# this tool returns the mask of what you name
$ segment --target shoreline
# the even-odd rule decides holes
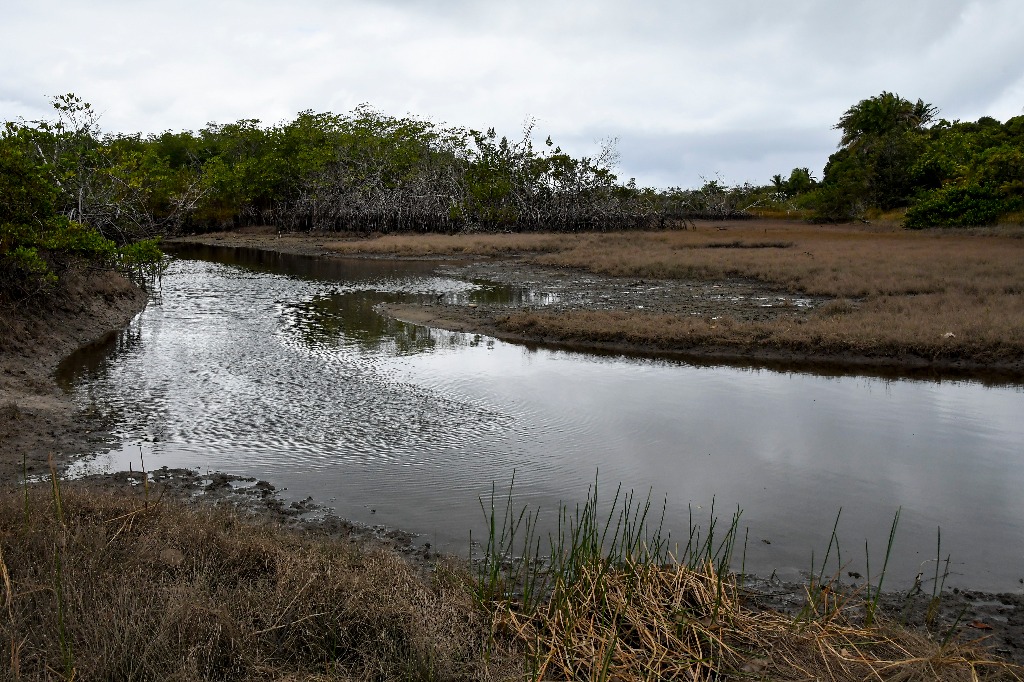
[[[50,456],[60,467],[83,452],[103,445],[108,435],[100,415],[84,415],[57,384],[55,374],[60,363],[78,349],[96,343],[125,328],[147,306],[149,295],[114,272],[72,272],[55,298],[40,305],[34,314],[25,316],[7,308],[0,310],[0,438],[4,445],[0,461],[0,478],[11,481],[19,479],[24,469],[31,475],[47,471]]]
[[[623,340],[607,341],[522,333],[503,329],[499,319],[495,319],[492,312],[482,306],[471,308],[444,305],[384,304],[376,308],[383,314],[403,322],[457,332],[486,335],[507,342],[529,347],[571,352],[673,360],[699,366],[731,366],[787,372],[802,372],[830,376],[867,376],[891,379],[950,380],[977,381],[988,385],[1024,384],[1024,368],[1018,362],[989,365],[961,360],[934,360],[918,356],[906,355],[895,357],[838,352],[825,354],[783,348],[697,344],[686,347],[660,347]]]
[[[20,478],[21,460],[9,456],[23,451],[28,457],[30,476],[47,471],[46,453],[53,452],[61,463],[98,449],[110,441],[92,415],[84,414],[58,388],[53,374],[60,361],[79,347],[89,345],[122,328],[145,307],[148,298],[145,293],[116,281],[101,280],[77,283],[76,299],[22,328],[22,334],[4,338],[0,360],[0,409],[4,409],[5,451],[9,455],[0,459],[0,469],[10,482]],[[393,550],[422,575],[429,574],[434,562],[443,558],[412,541],[414,537],[395,529],[363,528],[333,516],[311,521],[298,519],[318,507],[313,499],[286,507],[270,482],[259,481],[237,493],[232,483],[244,480],[216,473],[206,477],[187,471],[161,470],[149,472],[154,478],[154,494],[166,488],[169,497],[202,506],[227,504],[256,523],[268,522],[294,528],[304,535],[339,537]],[[961,634],[972,638],[989,636],[995,653],[1017,663],[1024,663],[1024,595],[957,590],[943,599],[940,621],[951,625],[964,613],[969,620],[959,626]],[[757,580],[749,596],[759,607],[787,612],[797,609],[804,590],[801,584]],[[140,475],[112,472],[71,486],[85,488],[95,486],[138,494]],[[906,613],[908,626],[920,628],[928,602],[921,594]],[[895,617],[904,609],[903,594],[890,592],[884,595],[887,611]],[[18,325],[6,316],[0,329],[9,333]],[[93,301],[88,294],[97,289],[103,293]],[[473,318],[464,324],[477,325]]]
[[[741,279],[711,280],[645,280],[597,275],[576,268],[537,265],[520,254],[390,255],[360,249],[373,241],[352,239],[342,242],[350,251],[339,254],[337,234],[268,234],[264,228],[242,232],[217,233],[169,240],[170,244],[252,249],[309,257],[436,261],[439,271],[456,278],[486,280],[516,288],[534,289],[559,301],[553,305],[519,304],[389,304],[378,307],[381,313],[407,323],[490,336],[508,342],[559,350],[673,359],[700,365],[719,364],[836,375],[867,375],[891,378],[974,380],[989,384],[1024,385],[1024,354],[984,350],[968,356],[953,348],[924,344],[918,352],[879,340],[874,346],[838,338],[793,340],[774,331],[784,325],[785,331],[813,320],[813,308],[793,306],[792,301],[811,300],[814,307],[830,306],[829,297],[800,295],[759,282]],[[767,304],[721,306],[721,300],[732,299],[777,301],[775,310]],[[674,326],[681,328],[667,335],[659,330]],[[715,324],[721,315],[732,318],[724,324]]]

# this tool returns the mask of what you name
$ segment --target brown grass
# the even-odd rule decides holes
[[[513,234],[478,234],[453,235],[433,234],[411,235],[389,235],[367,240],[350,240],[324,243],[324,248],[346,255],[367,254],[406,257],[443,256],[503,256],[530,253],[546,253],[561,250],[567,235],[517,233]]]
[[[935,361],[969,359],[976,363],[998,365],[1017,362],[1024,356],[1024,296],[1008,296],[1001,301],[960,294],[930,294],[914,297],[877,297],[858,303],[842,298],[823,305],[805,318],[743,323],[726,316],[719,318],[669,315],[636,311],[608,311],[578,310],[555,313],[519,311],[502,316],[495,322],[501,331],[566,342],[621,344],[648,347],[658,350],[683,350],[707,346],[754,347],[814,355],[850,355],[887,358],[906,356]]]
[[[500,604],[495,611],[495,630],[509,635],[529,652],[531,678],[566,680],[678,680],[709,681],[724,679],[817,680],[835,682],[870,680],[930,681],[939,680],[1020,679],[1020,669],[988,658],[975,648],[934,640],[892,625],[865,627],[855,625],[851,613],[855,597],[842,602],[828,596],[816,600],[808,618],[800,620],[774,612],[749,610],[743,603],[733,579],[720,580],[711,564],[699,571],[678,565],[631,564],[611,572],[600,566],[585,566],[562,607],[524,612],[513,603]]]
[[[908,231],[882,226],[817,226],[781,221],[703,223],[694,231],[560,235],[404,236],[333,246],[348,253],[363,252],[415,255],[468,254],[493,255],[518,254],[535,264],[571,268],[617,277],[716,281],[737,279],[761,281],[770,289],[837,299],[796,324],[790,316],[763,323],[720,322],[640,313],[573,311],[559,316],[525,312],[506,317],[500,325],[503,330],[561,341],[626,342],[665,349],[705,344],[744,346],[752,344],[820,354],[840,352],[968,359],[975,363],[1020,361],[1024,355],[1024,231],[1011,227],[974,231]]]
[[[94,680],[409,679],[480,679],[499,667],[497,654],[489,665],[480,655],[486,641],[487,623],[453,571],[439,570],[428,580],[392,551],[332,539],[307,537],[209,507],[193,508],[165,500],[145,507],[140,497],[66,485],[62,495],[63,524],[49,487],[29,486],[27,505],[21,489],[0,492],[0,633],[5,653],[0,659],[0,678],[8,680]]]
[[[781,221],[752,221],[735,223],[704,223],[695,231],[592,233],[560,235],[528,234],[460,235],[393,235],[371,240],[329,243],[324,247],[342,253],[408,256],[528,254],[531,262],[579,269],[612,276],[675,279],[703,279],[750,278],[804,294],[843,297],[904,294],[939,293],[955,290],[983,294],[1023,294],[1024,232],[1007,229],[1001,234],[983,237],[953,232],[918,232],[866,226],[817,226]]]
[[[0,492],[0,643],[0,677],[11,680],[320,680],[653,679],[879,679],[924,680],[1022,679],[1018,667],[985,658],[978,649],[941,645],[906,630],[854,627],[835,604],[802,623],[780,614],[750,611],[740,603],[733,580],[675,565],[584,566],[567,603],[526,614],[513,603],[486,603],[476,598],[471,578],[453,561],[442,562],[430,575],[417,570],[387,549],[291,531],[221,510],[76,485],[9,488]]]

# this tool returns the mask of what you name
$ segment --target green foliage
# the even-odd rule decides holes
[[[83,198],[94,179],[88,166],[109,153],[92,135],[96,132],[90,106],[71,95],[56,98],[55,105],[61,116],[57,121],[28,124],[7,123],[0,137],[0,232],[0,299],[25,300],[49,290],[58,282],[58,274],[75,261],[83,261],[98,267],[113,267],[119,260],[117,245],[95,226],[77,218],[88,216],[82,207],[88,203]],[[76,199],[70,198],[70,188],[82,194]],[[75,184],[84,179],[86,184]]]
[[[775,175],[772,179],[772,184],[775,190],[788,198],[792,198],[811,191],[817,187],[818,183],[809,169],[805,167],[792,169],[788,179],[783,180],[781,175]]]
[[[919,99],[915,104],[893,93],[884,92],[878,96],[863,100],[846,111],[834,127],[842,131],[840,150],[831,156],[825,170],[824,184],[832,189],[824,194],[822,207],[818,212],[819,219],[842,220],[852,217],[843,215],[853,206],[873,206],[886,210],[907,205],[915,193],[914,176],[911,170],[918,162],[926,146],[923,131],[934,118],[937,109]]]
[[[679,226],[694,218],[746,217],[753,214],[810,216],[823,222],[861,219],[871,210],[911,207],[912,224],[970,224],[1018,210],[1024,189],[1024,116],[1003,123],[987,117],[974,122],[935,122],[935,107],[885,92],[852,105],[834,126],[842,132],[841,148],[830,157],[820,184],[807,168],[793,168],[787,178],[776,174],[768,186],[728,185],[716,177],[696,189],[655,191],[619,181],[613,171],[616,159],[614,139],[605,142],[593,157],[572,157],[549,139],[535,145],[532,121],[518,138],[442,125],[412,117],[391,117],[363,104],[347,114],[300,111],[293,120],[269,126],[250,118],[227,124],[211,123],[199,131],[103,135],[93,108],[72,93],[54,98],[54,120],[7,123],[0,141],[0,258],[20,245],[36,249],[45,262],[62,253],[137,272],[144,262],[116,250],[161,235],[255,224],[287,228],[364,232],[450,232],[471,230],[550,231],[606,230]]]
[[[933,226],[977,226],[994,224],[1006,209],[1003,199],[988,186],[970,185],[964,186],[952,185],[941,189],[929,191],[913,206],[907,212],[904,225],[909,228],[919,228]]]
[[[68,220],[62,216],[52,216],[40,226],[9,223],[0,224],[0,263],[3,273],[0,277],[0,298],[25,299],[48,290],[58,282],[58,272],[63,270],[74,260],[81,260],[98,267],[110,267],[115,263],[117,248],[113,242],[107,239],[94,229],[77,222]]]
[[[862,100],[848,109],[842,116],[834,128],[842,131],[841,147],[853,149],[870,145],[878,139],[892,134],[921,129],[933,120],[938,111],[933,105],[924,103],[920,98],[915,104],[894,93],[883,91],[880,95]]]
[[[865,203],[860,194],[852,183],[831,183],[820,188],[810,199],[809,203],[812,210],[811,219],[816,222],[829,223],[849,222],[855,220],[862,220],[865,213]]]
[[[117,269],[138,284],[144,286],[148,280],[162,273],[166,263],[165,255],[159,245],[161,238],[157,237],[124,245],[117,250],[116,255]]]
[[[935,122],[936,108],[920,100],[912,102],[892,93],[884,92],[879,96],[863,100],[846,111],[835,127],[842,131],[841,148],[829,158],[821,188],[811,193],[815,220],[842,221],[862,218],[869,209],[888,210],[908,206],[906,226],[915,228],[934,225],[955,226],[991,224],[1022,206],[1020,197],[1024,195],[1024,116],[1002,123],[986,116],[975,122]],[[772,182],[781,192],[784,182],[777,175]]]
[[[154,238],[152,239],[144,240],[123,246],[118,251],[118,257],[120,262],[126,265],[147,265],[156,264],[162,262],[164,255],[163,251],[159,248],[160,238]]]
[[[19,245],[4,254],[5,258],[4,263],[7,267],[17,271],[25,278],[35,278],[47,283],[56,283],[56,276],[50,271],[48,263],[41,256],[37,247]],[[10,275],[15,273],[7,273]]]
[[[38,242],[40,247],[52,252],[58,252],[80,256],[95,264],[106,265],[112,262],[117,250],[115,244],[110,240],[104,237],[96,230],[77,222],[60,219],[55,219],[48,225],[49,229],[42,234]]]

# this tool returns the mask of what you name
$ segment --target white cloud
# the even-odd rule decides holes
[[[577,153],[592,152],[594,138],[620,136],[621,174],[647,184],[687,186],[721,170],[730,181],[760,181],[798,165],[821,169],[836,140],[830,127],[850,104],[885,90],[935,103],[947,118],[1006,117],[1022,113],[1024,42],[1016,35],[1024,22],[1024,5],[1015,0],[870,0],[858,3],[812,0],[688,2],[577,2],[426,0],[295,0],[285,3],[258,0],[214,3],[96,0],[88,4],[46,0],[7,7],[0,31],[0,59],[12,67],[0,74],[0,118],[45,116],[48,96],[74,90],[103,112],[105,130],[154,132],[250,118],[277,123],[304,109],[343,112],[364,101],[394,115],[414,114],[466,127],[493,127],[515,136],[528,115],[538,118],[541,130]]]

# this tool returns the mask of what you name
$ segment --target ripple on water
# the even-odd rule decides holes
[[[1024,558],[1019,540],[1024,530],[1024,456],[1024,391],[970,384],[825,377],[530,350],[480,337],[439,331],[382,318],[372,310],[381,301],[521,297],[522,292],[435,276],[418,265],[360,264],[350,277],[342,264],[329,263],[334,279],[315,276],[321,266],[300,262],[292,276],[262,264],[259,269],[180,259],[166,273],[162,292],[102,358],[83,359],[74,391],[81,404],[96,403],[117,417],[126,448],[102,461],[114,467],[145,450],[146,466],[193,466],[270,479],[299,498],[335,499],[338,512],[357,520],[390,524],[425,533],[436,546],[459,550],[480,516],[478,497],[516,477],[521,501],[551,509],[560,501],[577,501],[596,477],[669,500],[666,521],[676,537],[686,537],[690,507],[700,517],[715,499],[719,510],[743,506],[753,542],[747,566],[805,568],[812,549],[824,552],[838,507],[843,507],[843,539],[862,547],[866,535],[883,547],[893,512],[902,505],[899,571],[912,577],[933,554],[936,525],[942,527],[943,549],[964,560],[965,585],[1015,590]]]

